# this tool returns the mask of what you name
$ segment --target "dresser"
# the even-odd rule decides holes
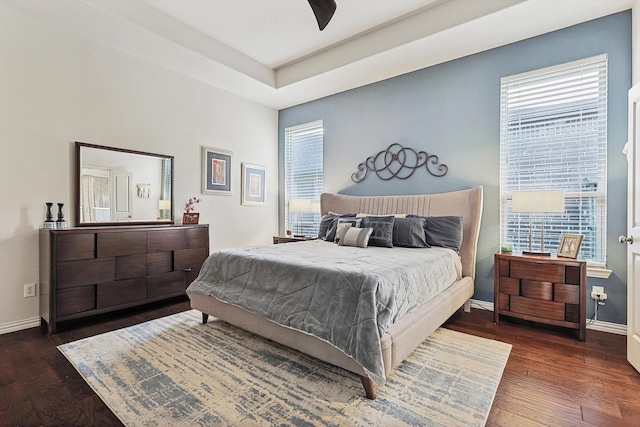
[[[177,296],[184,295],[186,287],[196,278],[203,263],[209,253],[209,225],[203,225],[147,227],[142,226],[122,227],[88,227],[54,230],[40,229],[40,314],[47,324],[49,334],[55,333],[59,322],[95,315]]]
[[[579,339],[584,342],[586,335],[586,262],[574,259],[537,256],[528,256],[503,253],[496,253],[494,257],[494,322],[498,323],[501,315],[568,328],[576,331]]]

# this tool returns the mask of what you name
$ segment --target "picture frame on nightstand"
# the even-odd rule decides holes
[[[560,257],[576,259],[578,254],[583,236],[574,234],[562,234],[560,242],[558,249],[557,256]]]

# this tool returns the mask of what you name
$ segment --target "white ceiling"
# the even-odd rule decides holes
[[[307,0],[1,0],[0,4],[49,22],[76,34],[270,107],[281,109],[481,51],[631,8],[635,0],[335,0],[338,6],[333,18],[323,32],[319,31]]]

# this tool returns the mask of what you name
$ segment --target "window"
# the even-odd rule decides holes
[[[500,154],[501,242],[512,242],[514,250],[528,250],[529,223],[531,215],[522,213],[514,214],[511,210],[511,195],[513,191],[543,190],[565,190],[565,213],[545,214],[544,221],[545,250],[555,252],[563,233],[584,235],[579,257],[597,266],[604,266],[606,259],[606,186],[607,106],[607,55],[595,57],[522,74],[503,78],[501,82]],[[534,247],[540,245],[540,217],[533,215]]]
[[[284,145],[285,155],[285,229],[290,230],[296,235],[312,236],[317,235],[320,221],[319,204],[320,196],[323,190],[323,121],[317,121],[285,129],[285,141]]]

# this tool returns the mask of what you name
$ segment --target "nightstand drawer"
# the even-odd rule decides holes
[[[574,304],[578,305],[580,302],[580,289],[579,285],[561,284],[556,284],[554,288],[554,301],[561,302],[569,304]]]
[[[536,316],[547,319],[552,319],[560,321],[564,321],[565,317],[565,305],[562,303],[551,301],[545,301],[513,295],[510,298],[510,311],[527,315]]]
[[[524,297],[537,299],[542,300],[553,301],[553,292],[554,288],[553,283],[540,281],[528,280],[523,279],[521,287],[521,295]]]
[[[500,277],[500,286],[499,293],[509,294],[520,295],[520,280],[514,278],[508,277]]]
[[[512,261],[510,269],[511,273],[510,276],[515,278],[535,280],[550,282],[556,282],[565,283],[565,273],[563,265],[541,264],[530,262]]]

